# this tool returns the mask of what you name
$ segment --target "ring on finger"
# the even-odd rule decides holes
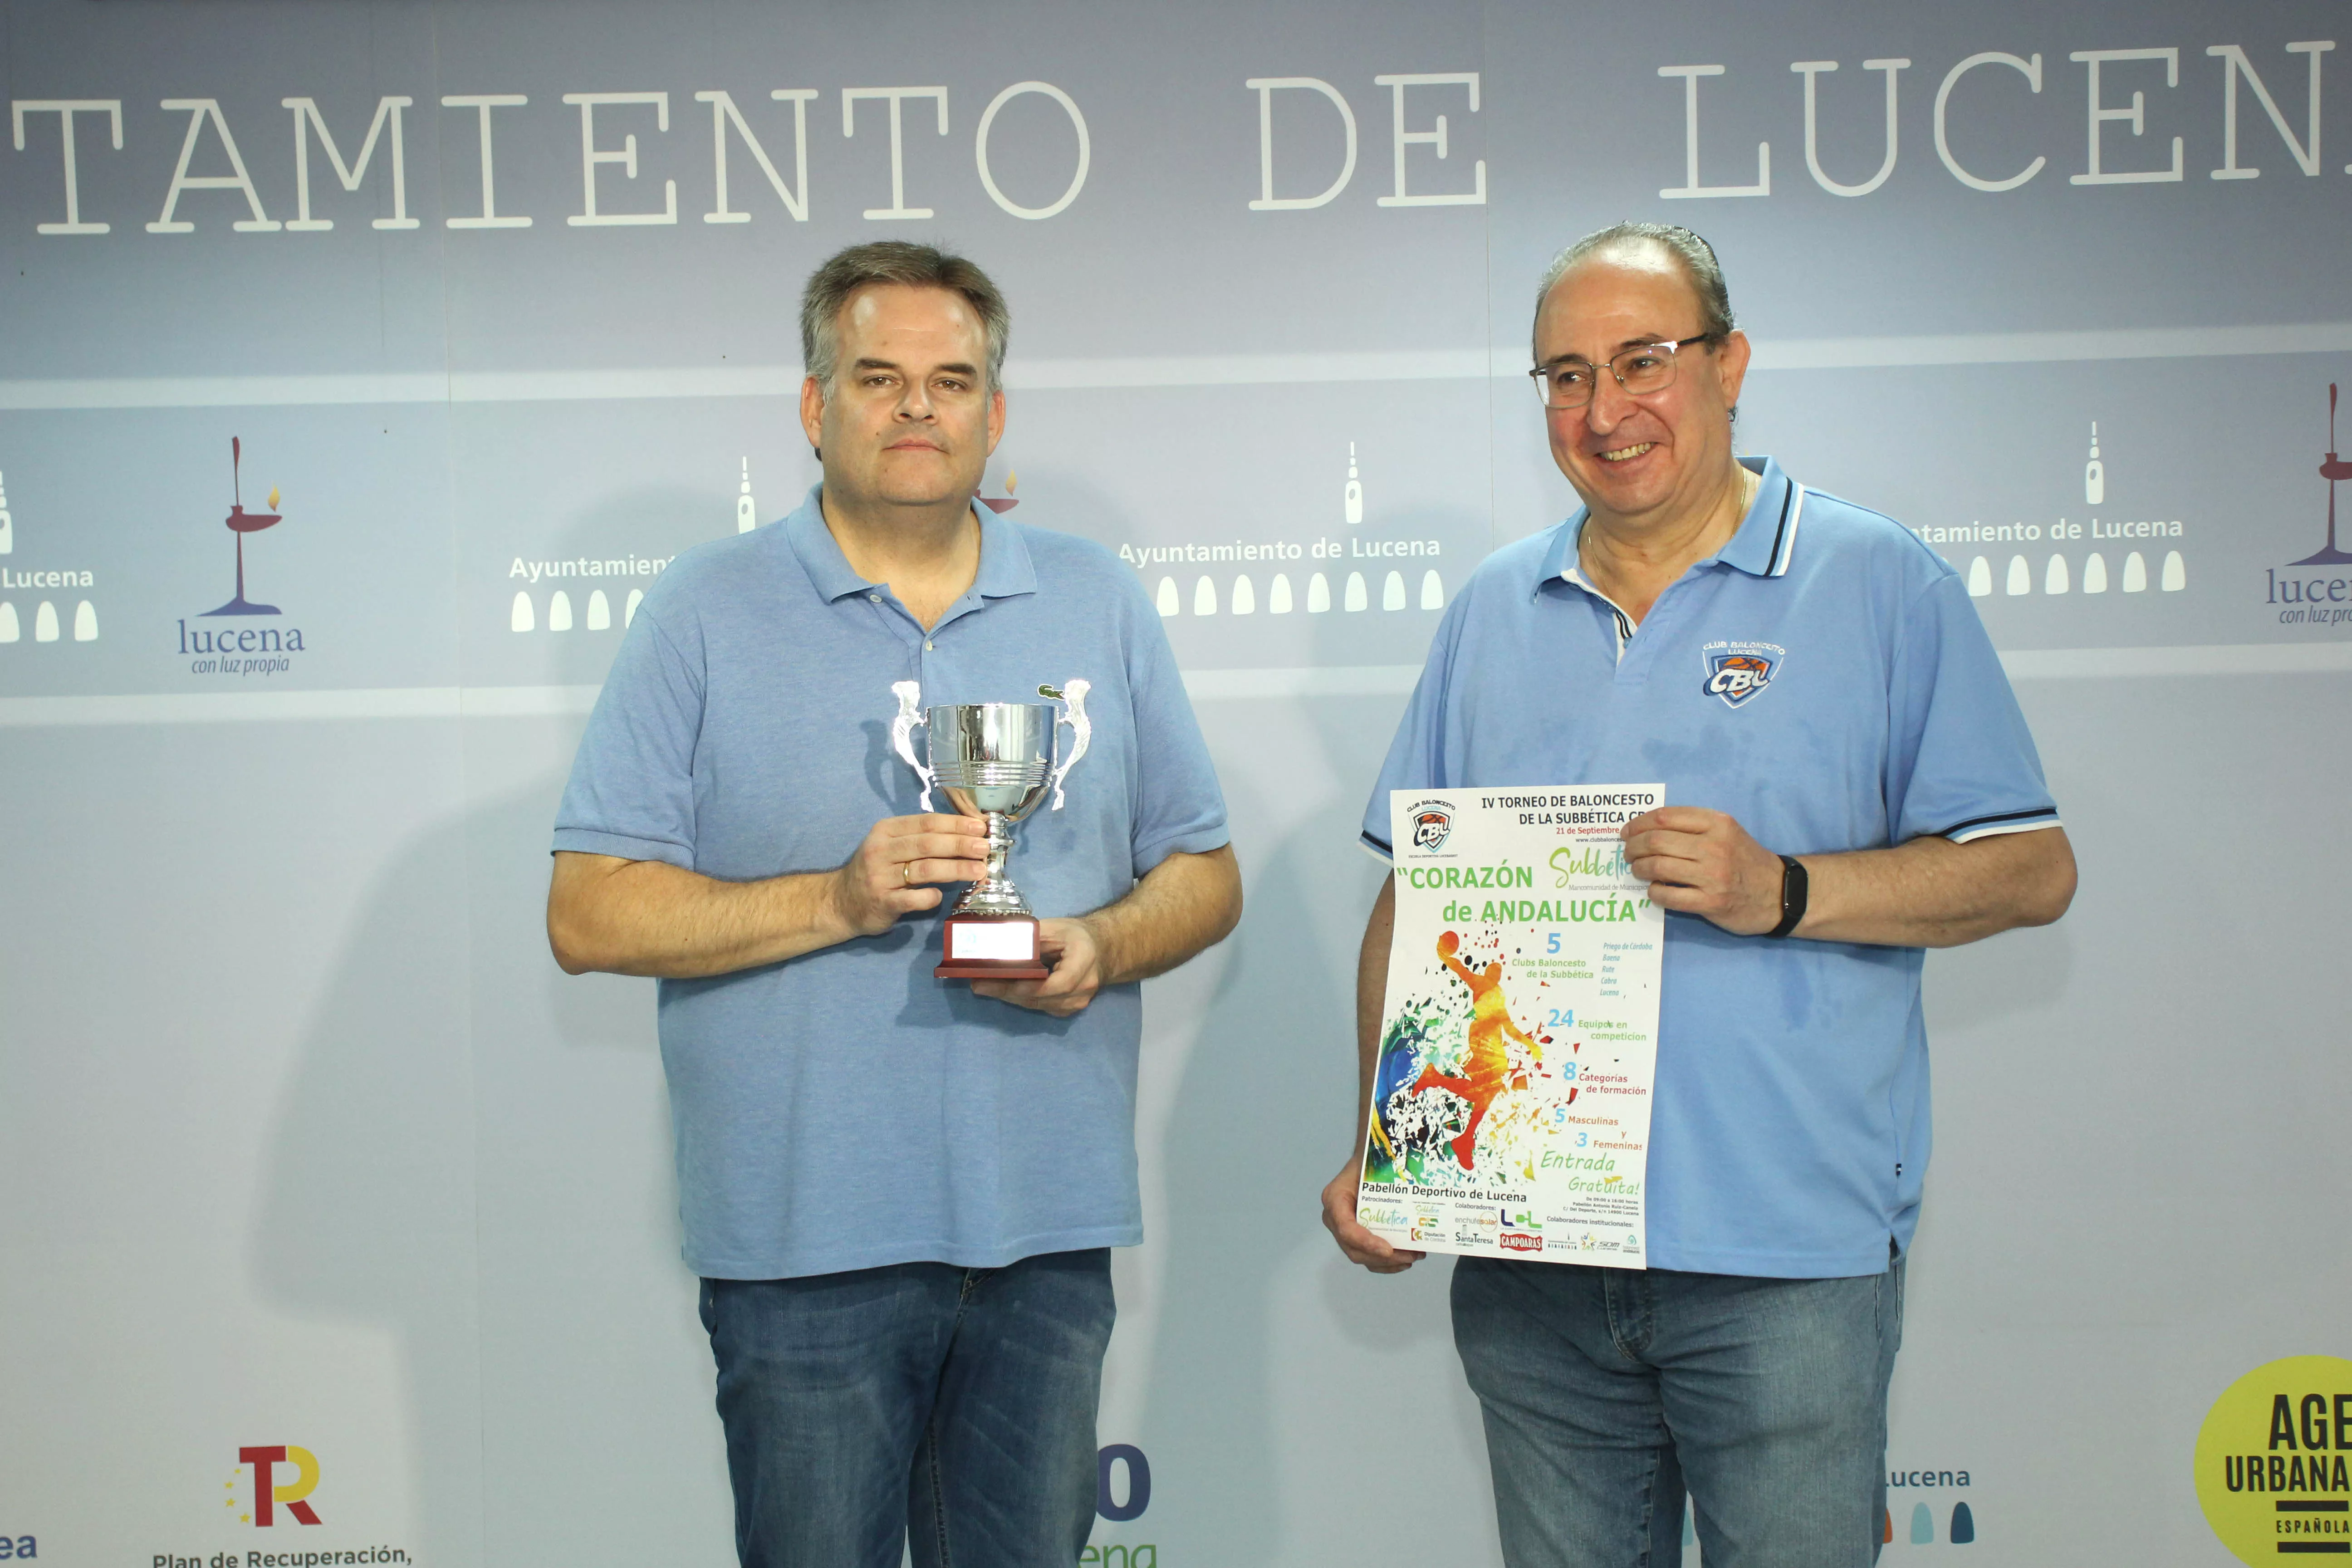
[[[911,868],[912,861],[902,863],[902,886],[911,886]]]

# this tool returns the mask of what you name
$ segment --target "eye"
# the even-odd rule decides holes
[[[1556,367],[1550,375],[1554,385],[1565,389],[1574,389],[1590,384],[1592,374],[1591,366],[1580,364],[1570,364]]]

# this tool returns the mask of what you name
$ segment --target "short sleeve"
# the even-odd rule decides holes
[[[1126,616],[1128,671],[1136,737],[1137,777],[1130,835],[1134,875],[1139,879],[1171,854],[1212,852],[1230,842],[1225,804],[1206,745],[1163,629],[1140,588],[1130,584]]]
[[[664,862],[693,870],[696,817],[693,765],[703,717],[704,687],[700,661],[677,646],[649,601],[632,620],[586,728],[558,812],[553,849]]]
[[[1372,790],[1361,824],[1360,844],[1382,862],[1392,858],[1391,796],[1392,791],[1451,788],[1444,766],[1448,684],[1462,615],[1472,595],[1465,592],[1448,607]]]
[[[1895,843],[1931,835],[1961,843],[1979,837],[2057,826],[2060,822],[2030,732],[1996,652],[1957,574],[1947,572],[1919,593],[1905,620],[1890,685],[1890,742],[1885,788]]]

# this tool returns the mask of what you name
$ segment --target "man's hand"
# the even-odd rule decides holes
[[[1323,1221],[1348,1259],[1376,1273],[1390,1274],[1403,1272],[1425,1255],[1420,1252],[1400,1249],[1360,1225],[1357,1216],[1360,1164],[1352,1158],[1327,1185],[1322,1194]]]
[[[1699,807],[1664,806],[1633,818],[1621,830],[1630,869],[1649,886],[1649,897],[1660,908],[1699,915],[1735,935],[1758,935],[1773,930],[1781,919],[1781,889],[1785,869],[1778,855],[1760,845],[1728,814]]]
[[[1040,955],[1051,963],[1053,972],[1043,981],[974,981],[971,987],[974,994],[1062,1017],[1069,1017],[1085,1009],[1103,984],[1101,949],[1092,930],[1084,919],[1047,919],[1040,921],[1039,941]]]
[[[929,814],[887,818],[877,823],[846,863],[832,875],[831,903],[841,924],[856,935],[873,936],[887,931],[902,915],[935,909],[944,896],[930,884],[974,881],[985,874],[987,859],[986,826],[982,819],[957,815]]]
[[[1363,1133],[1370,1121],[1377,1051],[1394,917],[1395,880],[1385,877],[1370,913],[1360,948],[1356,1005],[1359,1082],[1356,1149],[1322,1192],[1323,1221],[1349,1261],[1378,1273],[1401,1273],[1424,1255],[1400,1249],[1366,1229],[1357,1221]]]
[[[1815,941],[1933,947],[1960,945],[2021,926],[2045,925],[2064,914],[2076,887],[2076,868],[2065,833],[2054,825],[1957,844],[1936,835],[1922,836],[1887,848],[1801,855],[1810,885],[1806,913],[1790,935]],[[1779,926],[1784,868],[1778,855],[1757,842],[1732,816],[1706,808],[1667,806],[1634,817],[1622,831],[1630,867],[1660,908],[1697,914],[1736,935],[1760,935]]]
[[[853,939],[885,932],[902,914],[935,908],[942,896],[927,883],[970,881],[985,873],[986,827],[976,819],[944,814],[887,818],[873,827],[844,867],[739,882],[719,879],[660,861],[561,850],[554,855],[548,906],[548,934],[556,960],[567,973],[604,972],[671,978],[703,978],[779,963]]]
[[[1052,973],[1043,981],[976,982],[975,994],[1066,1018],[1083,1010],[1101,988],[1150,978],[1183,963],[1228,934],[1238,921],[1242,905],[1241,878],[1230,846],[1204,852],[1168,854],[1124,898],[1079,918],[1041,921],[1040,953],[1055,963]]]

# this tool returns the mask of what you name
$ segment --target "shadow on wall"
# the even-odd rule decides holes
[[[694,1317],[695,1281],[683,1267],[649,982],[562,975],[544,945],[547,843],[561,773],[479,805],[403,847],[370,892],[308,1026],[286,1092],[262,1196],[253,1268],[263,1294],[301,1313],[382,1328],[396,1347],[420,1531],[445,1559],[510,1564],[674,1556],[684,1542],[724,1561],[730,1524],[708,1353]],[[567,753],[577,720],[477,723],[474,745]],[[479,1519],[478,1542],[446,1538]],[[647,1488],[677,1506],[646,1510]]]
[[[1291,1408],[1302,1399],[1389,1384],[1398,1356],[1428,1363],[1407,1375],[1455,1381],[1445,1291],[1451,1263],[1435,1257],[1402,1277],[1373,1278],[1343,1260],[1319,1221],[1318,1194],[1354,1142],[1354,970],[1363,921],[1381,882],[1380,867],[1355,847],[1360,816],[1403,705],[1402,696],[1223,700],[1200,710],[1223,776],[1250,895],[1243,927],[1217,956],[1223,972],[1187,1060],[1166,1129],[1165,1269],[1146,1443],[1186,1455],[1185,1489],[1203,1501],[1187,1521],[1190,1548],[1211,1561],[1270,1561],[1296,1554],[1295,1526],[1342,1514],[1375,1518],[1377,1484],[1354,1453],[1300,1454],[1294,1438],[1334,1417],[1337,1409]],[[1466,1390],[1448,1408],[1466,1465],[1483,1466],[1483,1439]],[[1286,786],[1328,790],[1303,819],[1275,794]],[[1296,825],[1261,837],[1253,828],[1269,818]],[[1241,763],[1243,754],[1283,759],[1272,767]],[[1326,1477],[1347,1490],[1307,1495]],[[1399,646],[1393,658],[1420,659],[1423,647]]]
[[[474,1561],[478,1546],[469,1537],[484,1495],[478,1424],[472,1081],[463,1009],[465,833],[457,823],[434,829],[400,850],[367,895],[348,946],[325,983],[285,1086],[254,1229],[252,1265],[260,1295],[300,1315],[378,1327],[394,1342],[420,1545],[441,1556]]]
[[[261,1292],[300,1313],[381,1327],[396,1343],[420,1526],[443,1557],[511,1564],[635,1557],[672,1561],[686,1544],[719,1562],[730,1550],[723,1465],[691,1275],[684,1269],[650,981],[566,976],[552,963],[544,932],[549,836],[583,716],[468,720],[460,727],[468,808],[392,852],[321,991],[288,1082],[265,1178],[253,1266]],[[499,646],[468,649],[468,681],[601,680],[621,637],[619,605],[606,632],[571,631],[553,665]],[[553,550],[558,558],[608,550],[620,522],[646,510],[643,495],[602,502],[568,520]],[[696,504],[696,538],[732,533],[731,520]],[[676,1506],[646,1508],[648,1488]]]

